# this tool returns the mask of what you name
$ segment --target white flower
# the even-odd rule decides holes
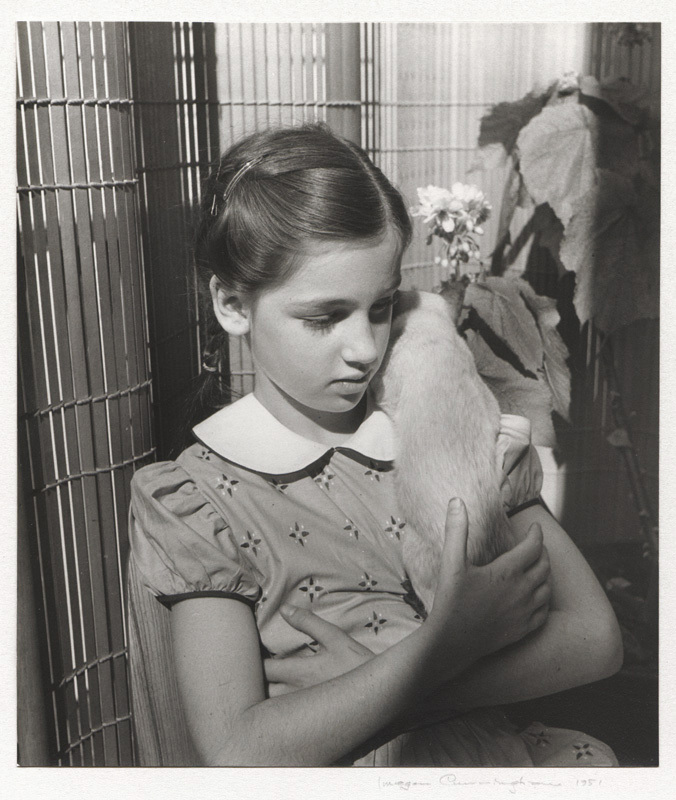
[[[417,189],[419,201],[419,205],[416,209],[412,209],[413,216],[423,216],[426,223],[431,221],[436,216],[442,212],[449,210],[449,205],[452,200],[452,197],[448,190],[429,185],[425,188],[421,187]]]
[[[558,82],[557,89],[560,93],[568,94],[580,88],[580,76],[574,69],[569,71],[565,72]]]
[[[437,236],[444,242],[445,256],[442,260],[438,258],[434,261],[447,268],[450,258],[450,267],[457,268],[460,262],[466,263],[470,257],[479,258],[479,249],[474,237],[483,233],[481,225],[490,215],[491,207],[481,190],[477,186],[455,182],[450,190],[431,185],[417,188],[419,205],[411,209],[412,215],[422,217],[431,230],[431,236]]]
[[[444,213],[441,217],[441,227],[448,233],[452,233],[455,229],[456,225],[454,219],[450,216]]]

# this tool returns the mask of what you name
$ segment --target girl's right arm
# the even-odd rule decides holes
[[[473,662],[494,650],[497,643],[514,642],[541,625],[546,617],[537,588],[542,585],[542,532],[535,526],[521,544],[484,568],[471,565],[466,558],[467,521],[463,505],[450,506],[447,519],[445,549],[434,608],[420,628],[391,648],[342,675],[297,692],[266,699],[259,639],[252,612],[244,604],[224,598],[191,598],[175,605],[171,615],[177,675],[186,718],[200,756],[210,765],[331,765],[387,725],[435,686],[461,673]]]

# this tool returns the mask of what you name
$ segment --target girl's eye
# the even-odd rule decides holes
[[[337,320],[336,315],[324,315],[324,316],[305,318],[302,320],[304,325],[314,331],[327,332],[334,325]]]
[[[383,314],[390,311],[396,302],[399,293],[398,289],[393,295],[382,300],[372,306],[372,313],[378,315]]]

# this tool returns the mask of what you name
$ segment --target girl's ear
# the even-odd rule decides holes
[[[250,329],[250,311],[249,306],[240,294],[228,290],[215,274],[211,279],[209,285],[213,303],[214,313],[221,326],[229,335],[240,336],[247,334]]]

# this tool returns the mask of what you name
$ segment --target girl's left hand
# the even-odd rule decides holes
[[[280,609],[281,616],[294,628],[310,636],[318,643],[319,648],[315,655],[299,656],[291,656],[281,659],[265,659],[264,664],[265,675],[269,685],[269,693],[271,697],[313,686],[344,674],[372,658],[374,654],[371,650],[360,644],[337,626],[324,620],[310,611],[289,605],[283,605]]]

